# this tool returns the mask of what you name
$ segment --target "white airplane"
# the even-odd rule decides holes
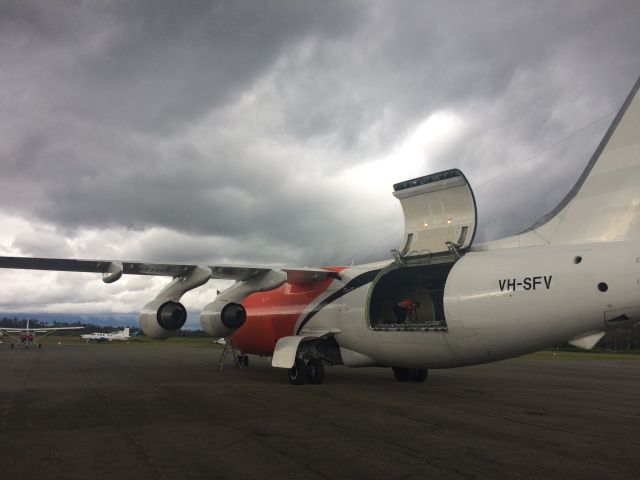
[[[39,340],[46,336],[58,331],[83,329],[85,327],[46,327],[30,328],[30,320],[27,320],[26,328],[10,328],[0,327],[0,333],[8,336],[17,341],[26,348],[33,344],[37,343],[39,349],[43,346]],[[11,343],[11,348],[14,348],[15,343]],[[43,335],[38,336],[39,333]]]
[[[109,333],[98,333],[82,334],[80,337],[88,342],[92,342],[103,343],[109,341],[117,340],[128,341],[130,337],[130,330],[128,326],[121,331]]]
[[[322,383],[325,364],[343,364],[350,367],[391,367],[398,381],[425,381],[429,369],[457,367],[506,359],[565,343],[590,350],[607,331],[640,320],[640,114],[639,79],[573,188],[553,210],[518,235],[482,244],[473,244],[476,227],[476,206],[472,189],[461,171],[454,169],[394,184],[394,196],[400,200],[405,220],[404,242],[390,260],[350,267],[311,268],[219,265],[180,265],[122,261],[0,257],[0,267],[103,273],[104,283],[116,282],[123,274],[164,275],[174,279],[143,307],[138,320],[145,336],[164,339],[179,330],[186,321],[186,308],[179,302],[184,293],[205,284],[210,278],[237,281],[201,310],[200,320],[204,330],[214,338],[230,337],[241,353],[272,357],[272,366],[286,369],[290,383]]]

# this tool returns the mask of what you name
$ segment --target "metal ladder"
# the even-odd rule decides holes
[[[226,354],[230,348],[232,353],[234,362],[234,366],[239,369],[244,368],[237,354],[231,337],[227,337],[223,340],[225,340],[225,344],[219,360],[218,366],[218,370],[222,370]]]

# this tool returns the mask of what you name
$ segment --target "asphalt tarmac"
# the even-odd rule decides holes
[[[283,370],[272,369],[266,360],[252,357],[250,368],[239,372],[230,365],[218,372],[219,346],[140,345],[132,344],[53,345],[27,350],[0,345],[0,478],[119,479],[399,479],[546,478],[569,479],[638,478],[640,467],[640,360],[601,360],[527,357],[488,365],[431,372],[426,384],[396,383],[389,369],[328,368],[324,385],[289,386]]]

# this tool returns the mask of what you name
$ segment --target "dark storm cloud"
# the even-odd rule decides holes
[[[1,4],[3,47],[3,61],[26,75],[44,73],[46,77],[32,76],[28,87],[35,95],[46,98],[50,109],[63,108],[61,113],[79,116],[86,120],[152,134],[168,133],[211,109],[223,105],[271,65],[283,47],[309,35],[338,37],[351,29],[357,12],[347,4],[329,2],[318,4],[295,2],[282,9],[275,4],[246,1],[214,2],[69,2],[52,3],[44,1]]]
[[[361,248],[394,236],[402,221],[399,207],[394,220],[358,200],[362,185],[337,181],[345,169],[388,154],[416,125],[437,111],[451,111],[464,120],[465,135],[449,151],[435,155],[425,151],[425,173],[453,167],[462,168],[476,186],[564,138],[619,105],[640,71],[640,5],[632,1],[511,3],[494,1],[478,2],[41,2],[0,3],[0,133],[3,140],[0,150],[0,206],[3,212],[51,223],[61,235],[73,236],[86,229],[130,229],[135,233],[158,227],[181,233],[168,241],[151,234],[137,258],[181,260],[185,257],[257,262],[282,261],[311,264],[349,261]],[[607,122],[478,191],[484,238],[519,231],[547,211],[569,189]],[[382,241],[371,256],[379,256],[396,244]],[[403,179],[404,159],[397,159],[397,176],[388,183]],[[17,241],[28,254],[34,247]]]

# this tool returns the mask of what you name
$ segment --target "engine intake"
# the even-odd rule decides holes
[[[157,320],[159,325],[164,329],[173,331],[178,330],[185,324],[187,316],[186,308],[178,302],[168,301],[159,307],[157,314]]]
[[[233,329],[237,329],[241,327],[246,320],[246,312],[245,308],[241,305],[234,303],[229,303],[222,309],[221,316],[221,320],[222,324],[228,328]]]
[[[139,317],[140,327],[146,336],[156,339],[162,339],[167,338],[182,328],[186,322],[187,314],[185,307],[179,302],[157,299],[145,305]]]
[[[246,310],[242,305],[234,302],[227,302],[223,300],[217,300],[204,307],[200,318],[202,326],[206,333],[213,337],[221,338],[229,336],[243,325],[246,320]]]

